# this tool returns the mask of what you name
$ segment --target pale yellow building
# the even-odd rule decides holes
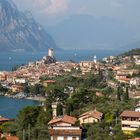
[[[121,125],[123,131],[125,132],[123,133],[130,133],[136,131],[140,126],[140,112],[132,111],[124,111],[123,113],[122,111],[121,118],[121,123],[122,127]]]
[[[102,117],[103,117],[103,113],[100,112],[95,110],[91,110],[93,111],[86,112],[83,114],[79,116],[80,125],[81,124],[93,123],[101,121]]]

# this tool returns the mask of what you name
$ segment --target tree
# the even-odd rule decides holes
[[[35,86],[33,87],[31,92],[36,95],[40,95],[44,96],[46,91],[45,92],[45,87],[43,85],[39,84],[35,84]]]
[[[66,109],[66,113],[67,115],[71,115],[71,114],[74,110],[72,102],[72,100],[70,100],[67,102]]]
[[[87,136],[87,140],[111,140],[111,136],[109,134],[109,127],[105,124],[103,123],[105,122],[101,122],[96,124],[95,124],[89,127],[88,129]]]
[[[68,93],[64,93],[63,90],[63,88],[59,86],[55,85],[51,85],[49,86],[48,86],[46,90],[47,92],[47,100],[51,103],[55,102],[59,102],[64,104],[68,97],[69,97]]]
[[[126,87],[126,91],[123,95],[123,99],[126,103],[129,99],[129,89],[127,85]]]
[[[61,103],[57,104],[57,110],[56,108],[57,116],[59,116],[63,115],[63,107]]]
[[[15,120],[14,124],[16,125],[16,129],[15,129],[17,136],[19,136],[20,139],[22,139],[23,135],[24,132],[25,140],[28,140],[28,127],[30,126],[31,129],[34,128],[37,122],[38,114],[39,116],[40,107],[36,106],[29,106],[24,108],[20,111],[19,112],[16,119]]]
[[[117,90],[117,100],[121,101],[121,97],[120,88],[118,85]]]

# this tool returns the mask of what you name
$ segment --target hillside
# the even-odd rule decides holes
[[[136,55],[140,55],[140,48],[135,48],[137,49],[133,49],[121,55],[123,56],[127,56]]]
[[[45,50],[46,51],[49,47],[57,49],[56,45],[54,41],[50,35],[44,30],[42,26],[35,21],[31,13],[27,11],[28,12],[23,13],[19,11],[14,3],[10,0],[0,0],[0,51],[43,51]]]

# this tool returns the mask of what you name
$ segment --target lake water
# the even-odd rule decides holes
[[[7,53],[3,52],[5,53],[0,52],[0,70],[11,70],[14,66],[19,65],[26,64],[30,61],[35,61],[41,59],[42,59],[42,57],[47,55],[47,52],[34,52],[36,53],[25,52],[27,53],[23,52]],[[58,61],[63,61],[72,60],[78,62],[82,60],[93,60],[94,55],[96,55],[98,60],[102,59],[104,57],[111,55],[115,55],[119,54],[119,51],[109,51],[105,50],[97,51],[91,50],[87,51],[83,50],[74,50],[72,51],[59,51],[55,52],[55,56]]]
[[[28,106],[38,105],[39,103],[37,101],[22,99],[14,99],[6,97],[0,96],[0,116],[3,116],[9,118],[15,118],[19,110],[21,110],[23,107]]]

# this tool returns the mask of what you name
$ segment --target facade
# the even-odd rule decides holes
[[[49,126],[50,137],[51,135],[51,140],[81,140],[81,136],[82,130],[81,131],[80,127],[75,127],[74,124],[76,123],[77,119],[74,117],[68,116],[67,115],[63,116],[57,117],[53,119],[48,123],[50,127]]]
[[[59,126],[61,127],[51,127],[49,130],[51,136],[51,140],[81,140],[81,135],[82,131],[79,127],[75,127],[69,126],[70,127],[63,126]]]
[[[124,111],[123,113],[122,111],[121,118],[121,122],[122,126],[121,126],[123,131],[126,133],[130,133],[137,130],[140,126],[140,112],[132,111]]]
[[[45,80],[44,82],[43,80],[43,85],[46,87],[50,85],[52,85],[56,83],[56,81],[52,80]]]
[[[103,115],[104,114],[100,112],[95,110],[94,110],[87,112],[79,116],[80,124],[92,123],[101,121]]]
[[[140,78],[132,78],[130,81],[130,85],[132,85],[139,86],[140,84]]]

